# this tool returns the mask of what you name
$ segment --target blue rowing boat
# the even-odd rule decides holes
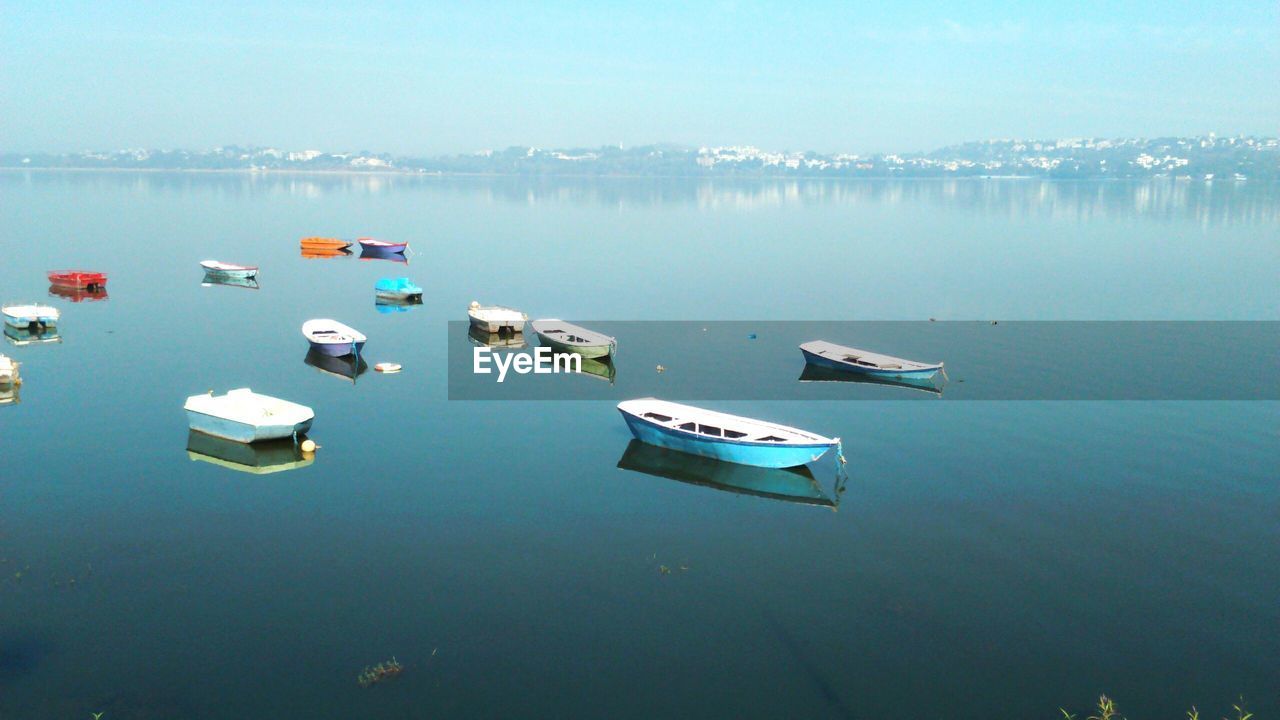
[[[778,468],[796,467],[818,460],[831,449],[839,447],[840,438],[829,438],[795,428],[650,398],[620,402],[618,408],[636,439],[649,444],[714,459],[759,467]]]
[[[401,301],[422,301],[423,289],[415,284],[408,277],[382,278],[375,283],[375,294],[377,298]]]
[[[823,367],[880,377],[895,378],[930,378],[943,369],[943,363],[923,363],[861,350],[819,340],[805,343],[799,346],[805,358],[806,362]]]
[[[310,341],[311,350],[329,356],[340,357],[350,354],[359,355],[367,340],[365,335],[350,327],[331,319],[314,319],[304,322],[301,333]]]

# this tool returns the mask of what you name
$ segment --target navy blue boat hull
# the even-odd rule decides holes
[[[334,357],[341,357],[361,352],[365,342],[352,343],[319,343],[310,341],[310,346],[312,351],[323,355]]]

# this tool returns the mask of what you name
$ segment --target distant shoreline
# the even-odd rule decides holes
[[[85,172],[158,172],[327,177],[478,177],[739,180],[894,180],[898,179],[1063,180],[1141,180],[1164,177],[1175,181],[1280,182],[1280,138],[1245,136],[1219,137],[1211,135],[1153,138],[1074,138],[1051,140],[986,140],[952,145],[925,153],[857,154],[762,149],[754,146],[681,147],[670,144],[558,148],[519,146],[460,155],[421,157],[367,151],[334,153],[313,149],[296,151],[254,146],[220,146],[211,150],[155,149],[24,153],[0,150],[0,169]]]
[[[708,182],[757,182],[814,181],[833,182],[960,181],[1033,181],[1059,183],[1103,182],[1108,183],[1140,183],[1158,181],[1210,184],[1277,184],[1268,179],[1237,180],[1232,178],[1209,179],[1190,177],[1152,176],[1138,177],[1059,177],[1028,175],[960,175],[948,176],[926,175],[876,176],[774,175],[747,176],[743,175],[678,175],[568,174],[429,172],[402,170],[334,170],[215,168],[105,168],[83,167],[30,167],[0,166],[0,173],[44,173],[179,174],[261,176],[379,177],[395,177],[431,179],[466,178],[515,178],[531,180],[571,179],[576,180],[681,180]]]

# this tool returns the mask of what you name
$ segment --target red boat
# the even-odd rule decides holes
[[[91,291],[104,289],[107,282],[107,277],[105,273],[84,271],[48,271],[47,276],[51,284],[62,287],[83,289]]]

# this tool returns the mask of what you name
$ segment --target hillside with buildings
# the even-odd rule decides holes
[[[521,147],[430,157],[401,157],[365,151],[352,153],[231,146],[205,151],[167,150],[126,150],[53,154],[0,152],[0,167],[43,169],[123,169],[158,170],[373,172],[461,174],[692,177],[1029,177],[1069,179],[1166,177],[1205,180],[1280,180],[1280,142],[1274,137],[1208,135],[1196,137],[1030,140],[1005,139],[970,142],[921,153],[864,154],[775,151],[750,146],[684,147],[672,145],[552,149]]]

